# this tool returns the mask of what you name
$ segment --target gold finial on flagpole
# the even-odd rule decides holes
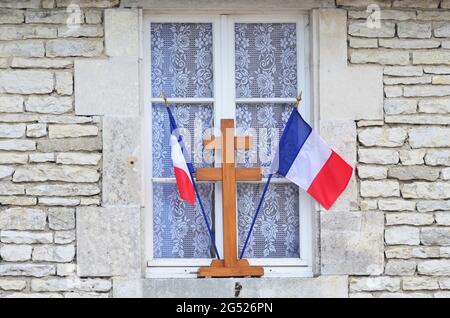
[[[169,103],[167,98],[165,94],[163,93],[162,92],[162,97],[164,101],[166,107],[169,107]]]
[[[302,100],[302,96],[303,92],[301,92],[299,96],[296,97],[296,106],[298,109]]]

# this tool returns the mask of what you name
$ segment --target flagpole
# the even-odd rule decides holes
[[[253,230],[260,211],[263,202],[273,175],[274,174],[270,174],[268,178],[267,182],[265,186],[254,217],[248,233],[242,250],[240,255],[240,259],[242,259],[245,253],[245,251],[251,236]],[[303,92],[301,92],[296,98],[296,106],[297,110],[299,110],[299,106],[302,100],[302,96]]]
[[[214,248],[217,257],[220,261],[220,255],[218,251],[214,237],[208,219],[207,215],[206,215],[202,200],[200,194],[198,190],[197,185],[192,172],[190,169],[188,169],[193,185],[198,201],[199,202],[202,214],[207,227],[208,232]],[[163,99],[167,108],[169,108],[169,104],[166,96],[163,93]]]

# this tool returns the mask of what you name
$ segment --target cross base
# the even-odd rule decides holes
[[[250,266],[248,260],[242,259],[237,261],[234,265],[229,266],[225,266],[225,260],[213,260],[209,267],[203,267],[199,269],[198,276],[201,277],[260,277],[264,275],[264,271],[263,267],[254,266]]]

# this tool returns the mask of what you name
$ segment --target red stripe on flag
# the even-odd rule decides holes
[[[347,186],[353,173],[353,168],[349,165],[336,153],[333,150],[331,155],[319,172],[311,184],[307,192],[327,210],[332,206]]]
[[[195,196],[194,189],[192,182],[189,175],[182,169],[175,167],[174,168],[174,172],[181,199],[182,199],[188,202],[192,205],[194,205],[195,200]]]

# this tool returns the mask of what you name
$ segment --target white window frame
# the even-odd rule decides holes
[[[146,163],[144,176],[145,184],[145,237],[147,261],[146,278],[181,278],[196,277],[199,267],[209,265],[212,259],[153,259],[153,182],[174,182],[174,179],[152,178],[152,103],[159,103],[164,101],[160,98],[152,98],[151,87],[151,53],[150,24],[159,22],[170,23],[182,22],[187,23],[212,23],[213,27],[214,81],[214,98],[169,98],[170,103],[212,103],[214,110],[214,127],[220,127],[220,118],[235,118],[236,103],[295,103],[295,98],[235,98],[234,31],[234,23],[297,23],[297,72],[298,90],[303,92],[303,100],[300,112],[308,121],[312,123],[312,106],[310,97],[309,28],[309,15],[305,12],[294,14],[240,14],[226,15],[224,11],[216,14],[145,14],[143,21],[143,45],[144,57],[142,65],[142,71],[144,87],[145,144],[144,149]],[[312,277],[312,252],[313,248],[312,225],[313,202],[301,188],[299,194],[299,207],[301,212],[299,218],[300,227],[299,231],[300,255],[299,259],[287,258],[271,258],[249,259],[250,264],[264,266],[266,277]],[[221,182],[215,182],[215,237],[219,253],[223,256],[223,236]],[[284,179],[273,179],[272,182],[286,183]]]

